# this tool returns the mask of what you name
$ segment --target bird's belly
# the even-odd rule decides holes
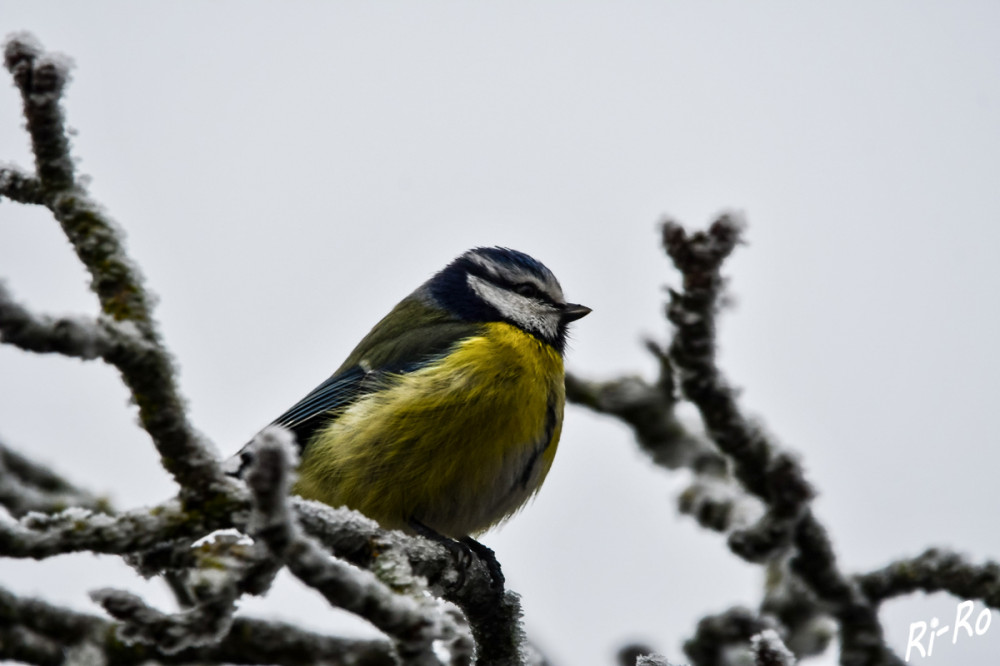
[[[562,359],[552,348],[506,324],[493,324],[492,335],[468,339],[442,361],[396,378],[390,387],[359,399],[308,443],[295,492],[336,506],[345,505],[359,510],[390,528],[406,528],[413,517],[441,534],[455,537],[476,534],[512,515],[540,486],[552,462],[560,432],[564,399]]]

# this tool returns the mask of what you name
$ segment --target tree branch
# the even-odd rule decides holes
[[[289,469],[295,466],[293,440],[289,431],[278,428],[267,428],[255,438],[253,460],[245,476],[253,496],[254,510],[251,516],[251,534],[265,543],[296,577],[319,592],[333,605],[349,611],[367,620],[392,638],[397,651],[406,663],[435,665],[440,663],[433,651],[433,641],[443,639],[443,614],[424,599],[396,594],[370,572],[356,569],[327,555],[313,540],[303,535],[294,520],[287,500],[291,483]]]
[[[41,559],[55,555],[83,551],[110,554],[126,554],[142,551],[178,539],[197,539],[216,529],[231,527],[232,523],[221,516],[185,511],[177,501],[170,501],[154,508],[142,508],[113,516],[75,507],[53,515],[30,513],[18,522],[0,521],[0,556]]]
[[[797,663],[794,655],[785,645],[778,633],[772,629],[766,629],[751,638],[751,649],[755,662],[755,666],[793,666]]]
[[[187,497],[204,496],[226,485],[226,480],[204,441],[191,427],[178,391],[172,362],[161,342],[152,314],[151,300],[138,271],[124,249],[123,234],[76,181],[61,104],[62,93],[69,78],[66,58],[44,53],[34,38],[20,33],[7,40],[4,60],[21,94],[25,116],[35,158],[36,180],[7,168],[2,179],[4,194],[43,203],[52,211],[91,277],[91,288],[98,297],[104,314],[116,322],[130,322],[143,344],[123,344],[116,347],[117,354],[107,359],[117,366],[139,409],[141,423],[153,439],[166,469],[173,475]],[[102,342],[100,331],[107,324],[91,325],[43,319],[35,321],[44,329],[32,331],[37,339],[46,329],[54,348],[47,351],[62,351],[57,346],[72,341],[70,335],[97,336],[91,341]],[[70,333],[59,333],[56,323],[69,327]]]
[[[827,532],[807,507],[813,493],[799,465],[786,454],[780,454],[759,428],[751,424],[739,410],[734,392],[725,381],[716,363],[715,319],[724,285],[719,268],[740,241],[744,223],[731,215],[723,215],[706,231],[688,235],[681,226],[669,220],[663,224],[663,246],[683,277],[683,292],[672,291],[667,316],[677,329],[668,354],[679,376],[682,392],[698,409],[711,439],[733,463],[735,476],[745,488],[765,502],[769,512],[751,531],[731,535],[730,546],[736,553],[754,561],[777,558],[793,544],[798,552],[789,565],[838,620],[841,630],[841,663],[848,666],[901,664],[900,660],[886,645],[874,605],[866,599],[857,585],[840,573]]]
[[[46,189],[68,188],[74,183],[73,164],[69,152],[69,142],[65,131],[63,115],[60,104],[63,90],[69,79],[70,61],[66,58],[56,54],[44,54],[40,45],[31,35],[20,33],[12,36],[6,44],[5,53],[5,64],[21,93],[24,113],[35,159],[36,170],[40,181]]]
[[[47,513],[57,512],[73,506],[99,512],[110,512],[110,506],[106,498],[97,497],[76,487],[48,468],[33,462],[9,448],[0,439],[0,505],[4,506],[12,516],[19,517],[31,511]]]
[[[34,664],[63,664],[65,650],[90,646],[101,653],[109,666],[135,666],[152,661],[167,664],[209,663],[214,664],[281,664],[287,666],[304,666],[321,663],[337,666],[390,666],[394,662],[389,644],[383,640],[362,640],[335,638],[304,631],[293,625],[249,618],[235,618],[229,632],[217,645],[193,647],[170,653],[149,645],[123,643],[114,635],[117,624],[98,617],[58,607],[39,600],[19,597],[0,587],[0,659],[15,659]]]
[[[945,549],[932,548],[915,557],[896,561],[879,570],[856,576],[856,580],[868,598],[877,604],[894,597],[918,591],[931,592],[946,591],[961,599],[978,599],[988,606],[1000,610],[1000,563],[988,561],[981,565],[972,564],[959,554]]]
[[[36,178],[14,167],[0,167],[0,200],[6,198],[19,203],[31,205],[42,205],[45,201],[41,182]]]

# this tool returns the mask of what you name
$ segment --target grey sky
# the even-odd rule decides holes
[[[661,286],[677,282],[658,246],[655,222],[666,213],[695,228],[726,207],[745,211],[750,241],[727,266],[736,307],[722,317],[722,361],[729,378],[744,389],[743,403],[784,446],[799,452],[821,494],[815,505],[849,571],[868,569],[937,544],[1000,559],[995,507],[1000,383],[998,291],[1000,287],[1000,5],[994,2],[743,3],[634,2],[46,3],[0,1],[2,31],[27,30],[77,62],[67,104],[81,170],[93,177],[92,192],[127,230],[130,248],[160,299],[158,314],[197,424],[227,454],[330,373],[374,322],[400,298],[462,250],[487,243],[511,246],[540,258],[558,275],[568,298],[595,309],[575,327],[567,366],[594,378],[652,370],[639,337],[665,337]],[[539,499],[503,528],[486,536],[525,605],[528,631],[558,664],[606,664],[623,640],[640,638],[681,662],[680,644],[703,614],[760,600],[761,572],[730,555],[722,539],[677,516],[673,499],[686,480],[648,465],[622,426],[570,407],[559,455]],[[157,502],[172,491],[109,368],[0,350],[0,432],[8,441],[127,506]],[[0,207],[0,273],[17,296],[42,312],[94,312],[83,274],[51,218],[5,202]],[[146,589],[123,565],[80,556],[46,563],[0,561],[2,583],[97,612],[84,591],[109,585]],[[902,654],[910,621],[953,616],[957,600],[938,596],[887,604],[890,643]],[[0,159],[27,165],[30,159],[14,88],[0,84]],[[983,636],[938,646],[927,664],[982,663],[1000,653],[1000,623]],[[264,607],[328,631],[331,614],[289,580]],[[151,588],[149,598],[167,605],[167,593]]]

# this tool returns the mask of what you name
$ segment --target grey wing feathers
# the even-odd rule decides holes
[[[281,425],[295,431],[328,415],[330,411],[335,410],[349,403],[361,393],[362,384],[366,374],[362,368],[354,367],[342,373],[332,376],[317,387],[283,414],[273,421],[271,425]],[[300,447],[305,441],[300,439]]]
[[[281,425],[295,433],[297,446],[301,452],[313,434],[334,416],[337,410],[349,404],[360,396],[375,390],[377,382],[372,380],[371,373],[366,372],[360,367],[355,366],[327,379],[282,415],[273,421],[271,425]],[[241,477],[252,456],[248,444],[235,456],[224,463],[224,471],[231,476]]]

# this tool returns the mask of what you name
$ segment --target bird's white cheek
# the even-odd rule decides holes
[[[538,334],[544,338],[553,339],[557,336],[559,323],[559,313],[535,300],[498,287],[474,275],[468,275],[468,284],[478,296],[497,310],[504,317],[514,322],[522,329]]]

